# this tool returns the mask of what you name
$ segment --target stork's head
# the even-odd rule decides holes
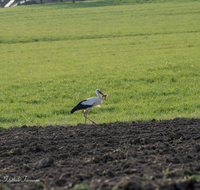
[[[96,91],[96,94],[99,94],[104,95],[98,88]]]
[[[101,93],[102,97],[102,99],[103,97],[105,101],[108,95],[107,94],[103,94],[98,88],[96,91],[96,93],[99,98]]]

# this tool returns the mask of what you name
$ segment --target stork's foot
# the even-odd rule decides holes
[[[98,125],[96,123],[88,118],[86,117],[88,116],[84,115],[85,119],[85,125],[86,123],[86,119],[87,119],[93,123],[93,124]]]
[[[95,122],[87,118],[89,120],[94,124],[97,125]]]

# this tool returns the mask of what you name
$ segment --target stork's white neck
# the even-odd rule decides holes
[[[96,93],[99,99],[101,99],[101,96],[99,92],[97,90]]]

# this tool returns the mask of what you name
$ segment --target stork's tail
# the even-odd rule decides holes
[[[73,108],[70,112],[72,115],[76,110],[77,112],[77,106]]]

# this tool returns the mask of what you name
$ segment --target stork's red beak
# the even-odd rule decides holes
[[[100,91],[98,92],[102,95],[105,95]]]

